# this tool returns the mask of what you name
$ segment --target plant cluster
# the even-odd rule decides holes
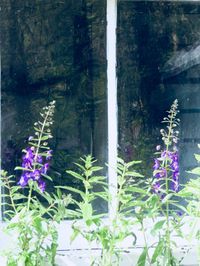
[[[154,265],[171,266],[181,265],[182,258],[177,259],[174,252],[177,246],[174,236],[185,237],[182,231],[182,227],[184,223],[184,218],[187,214],[193,218],[191,225],[192,230],[186,238],[196,238],[198,245],[198,250],[200,255],[200,229],[198,225],[200,214],[200,178],[188,182],[183,189],[180,189],[179,155],[177,146],[179,133],[177,129],[179,124],[178,113],[178,103],[176,99],[162,122],[166,126],[161,131],[163,144],[156,147],[152,176],[147,178],[135,170],[141,165],[141,161],[134,161],[126,162],[122,159],[118,158],[116,170],[117,176],[117,185],[115,195],[111,194],[108,187],[107,177],[101,174],[103,167],[97,165],[97,161],[90,155],[80,158],[80,162],[75,164],[76,170],[67,170],[66,173],[82,184],[83,190],[69,186],[56,186],[53,193],[47,193],[45,179],[52,180],[48,173],[52,152],[48,143],[52,136],[50,128],[53,122],[55,102],[51,102],[48,106],[43,108],[41,115],[42,120],[34,123],[35,135],[28,138],[28,147],[23,150],[22,165],[14,169],[21,173],[17,185],[13,175],[1,170],[1,185],[3,189],[2,200],[2,205],[7,223],[5,231],[16,236],[16,246],[10,250],[6,250],[4,254],[7,258],[7,266],[38,266],[55,265],[55,260],[58,244],[58,236],[57,225],[62,219],[69,218],[75,219],[72,225],[73,233],[70,241],[74,241],[77,236],[81,235],[90,244],[90,265],[103,266],[121,265],[121,252],[120,247],[127,238],[135,246],[138,241],[136,226],[141,230],[144,242],[144,246],[136,266]],[[100,199],[105,201],[107,205],[113,207],[112,214],[108,218],[107,213],[99,214],[95,206]],[[101,250],[101,255],[97,258],[93,256],[92,243],[97,243]],[[200,176],[200,167],[193,169],[190,173]],[[186,208],[180,204],[181,197],[188,202]],[[74,206],[73,210],[68,210],[67,206],[69,203]],[[200,155],[195,154],[195,158],[200,162]],[[155,241],[148,240],[151,235]],[[74,193],[80,197],[73,197]],[[71,194],[66,196],[66,191]]]

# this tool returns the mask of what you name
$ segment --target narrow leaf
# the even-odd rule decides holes
[[[138,266],[145,266],[146,259],[147,255],[147,250],[146,246],[143,250],[143,251],[138,260],[137,265]]]

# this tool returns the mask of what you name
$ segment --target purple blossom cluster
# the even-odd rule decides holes
[[[46,151],[45,156],[41,156],[39,153],[38,155],[35,147],[30,147],[25,150],[25,154],[22,158],[22,162],[23,172],[18,183],[21,187],[25,187],[28,184],[29,180],[33,180],[33,181],[37,182],[39,189],[43,192],[45,191],[45,187],[46,185],[43,179],[42,180],[42,175],[46,175],[47,171],[49,167],[49,163],[46,161],[49,161],[52,155],[52,150],[50,150]]]
[[[153,171],[154,169],[153,175],[155,179],[156,177],[156,182],[154,183],[153,188],[156,193],[160,193],[161,191],[162,182],[165,178],[169,178],[170,180],[170,188],[175,192],[177,192],[179,188],[179,159],[177,150],[172,151],[165,151],[167,150],[162,151],[160,157],[155,159],[154,160]]]

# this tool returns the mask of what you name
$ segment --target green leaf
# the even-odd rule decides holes
[[[47,179],[51,181],[53,181],[51,177],[48,175],[42,173],[41,175]]]
[[[140,188],[136,187],[135,187],[129,186],[131,187],[128,187],[127,186],[126,191],[138,193],[142,194],[146,194],[147,192],[144,190]]]
[[[143,251],[139,258],[137,262],[137,266],[145,266],[146,259],[147,255],[147,251],[148,251],[146,247],[143,249]]]
[[[193,169],[190,171],[186,171],[189,173],[195,174],[196,175],[200,175],[200,167],[197,167]]]
[[[49,138],[49,136],[47,135],[43,135],[41,138],[42,141],[48,140]]]
[[[79,168],[83,171],[87,170],[83,167],[85,166],[80,165],[82,164],[74,163],[75,165],[79,167]]]
[[[32,170],[18,166],[17,166],[13,169],[16,170],[20,170],[24,171],[24,170],[32,172]]]
[[[126,164],[126,165],[128,168],[136,164],[139,164],[143,161],[132,161]]]
[[[104,168],[99,166],[95,166],[91,168],[91,171],[94,172],[99,171],[103,169]]]
[[[156,248],[155,249],[154,253],[153,254],[151,264],[152,262],[152,264],[156,262],[157,257],[161,254],[162,254],[162,252],[164,244],[163,240],[160,240]]]
[[[107,178],[104,176],[92,176],[89,180],[89,182],[93,182],[106,180]]]
[[[162,221],[159,221],[154,225],[152,231],[151,229],[151,234],[155,235],[156,231],[161,229],[165,223],[167,221],[164,220],[160,220]]]
[[[93,209],[91,204],[89,203],[80,203],[79,205],[82,212],[83,218],[86,222],[87,224],[87,221],[92,219]]]
[[[72,243],[80,233],[80,230],[78,228],[74,227],[73,228],[73,232],[70,238],[70,243]]]
[[[28,198],[24,195],[19,193],[15,193],[13,196],[13,200],[25,199]]]
[[[68,186],[55,186],[55,188],[58,188],[68,190],[75,193],[79,194],[84,200],[85,196],[84,192],[81,191],[81,190]]]
[[[85,181],[85,178],[79,174],[73,171],[69,170],[68,170],[65,172],[80,180]]]
[[[33,222],[33,225],[38,232],[42,233],[42,218],[40,217],[36,217]]]
[[[125,176],[129,176],[138,177],[144,177],[144,176],[134,171],[129,171],[125,173]]]
[[[38,144],[33,142],[29,142],[30,145],[36,147],[38,147]]]
[[[62,194],[60,189],[58,187],[57,190],[57,194],[60,200],[62,198]]]
[[[195,157],[198,162],[200,162],[200,154],[194,154]]]
[[[170,199],[174,194],[175,193],[170,193],[166,195],[162,201],[162,204],[164,204],[168,201],[170,200]]]

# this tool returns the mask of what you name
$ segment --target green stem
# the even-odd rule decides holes
[[[44,128],[46,124],[48,116],[49,116],[50,110],[51,107],[50,106],[46,115],[43,124],[42,122],[42,127],[39,135],[38,140],[37,146],[35,154],[35,159],[33,160],[35,160],[33,168],[33,171],[35,171],[36,167],[37,158],[38,156],[41,142],[44,130]],[[33,183],[31,183],[28,197],[27,210],[31,209],[30,208],[30,204],[32,195],[33,187]]]
[[[9,199],[10,197],[12,207],[15,212],[16,214],[17,212],[14,200],[11,193],[11,189],[8,178],[7,177],[6,175],[5,177],[6,183],[8,187],[9,193]]]
[[[141,224],[143,236],[144,237],[145,247],[147,251],[147,258],[149,265],[150,266],[151,266],[151,259],[149,254],[147,240],[144,226],[143,221],[142,219]]]
[[[170,233],[169,213],[169,202],[167,199],[166,204],[166,223],[167,221],[166,235],[167,253],[167,257],[168,265],[170,265],[171,260],[171,256]],[[168,153],[169,149],[169,145],[172,132],[173,119],[173,115],[171,114],[170,120],[169,127],[168,135],[166,143],[166,156]],[[165,187],[166,193],[166,197],[169,193],[169,188],[168,171],[166,171],[166,179],[165,183],[166,189]],[[166,170],[167,166],[168,162],[167,163],[168,157],[164,162],[164,167]]]

